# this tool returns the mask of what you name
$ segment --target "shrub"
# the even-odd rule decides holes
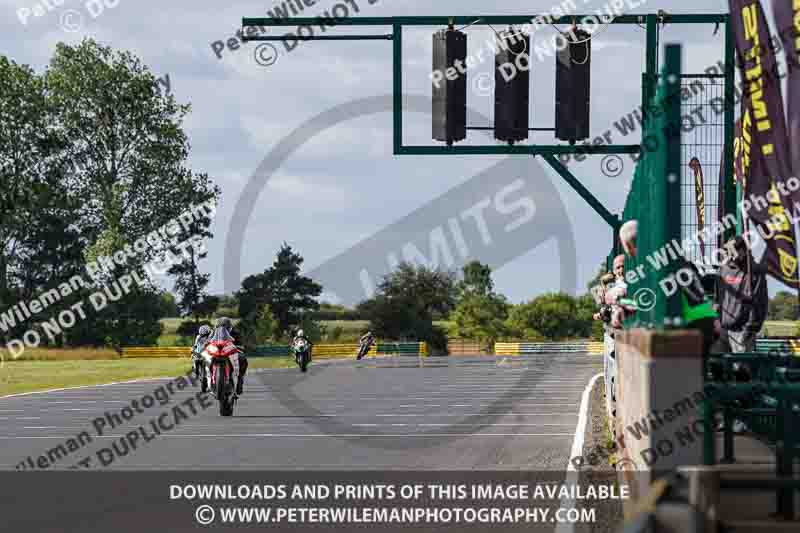
[[[207,325],[213,328],[213,324],[208,321],[204,321],[202,320],[196,323],[192,320],[188,320],[181,322],[176,331],[176,335],[180,338],[181,337],[187,337],[193,340],[196,336],[199,328],[203,325]]]
[[[335,343],[340,341],[343,335],[344,331],[344,327],[336,325],[331,329],[327,336],[327,340],[332,343]]]

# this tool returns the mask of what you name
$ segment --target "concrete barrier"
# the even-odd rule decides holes
[[[625,465],[630,469],[635,465],[636,475],[626,475],[631,488],[632,503],[644,496],[655,479],[680,466],[702,465],[702,434],[697,432],[698,402],[702,399],[703,381],[702,339],[700,332],[693,330],[656,331],[641,329],[616,331],[616,418],[614,422],[615,439],[620,446]]]

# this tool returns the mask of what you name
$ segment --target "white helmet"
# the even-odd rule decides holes
[[[207,325],[202,325],[199,329],[198,334],[199,332],[199,335],[204,337],[210,335],[212,332],[211,328]]]
[[[301,329],[297,331],[297,336],[300,337],[304,336],[304,333],[302,329]]]

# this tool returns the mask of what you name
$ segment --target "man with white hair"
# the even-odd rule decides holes
[[[701,276],[696,266],[684,258],[679,257],[676,271],[683,271],[684,280],[688,276],[688,282],[682,280],[680,284],[680,295],[683,321],[688,328],[701,330],[703,338],[702,354],[708,355],[715,338],[719,336],[720,328],[718,315],[707,295]],[[636,257],[638,252],[637,245],[638,221],[630,220],[622,225],[619,232],[620,241],[624,249],[629,256]]]
[[[637,251],[636,247],[638,228],[638,222],[635,220],[629,220],[620,227],[619,234],[623,248],[628,255],[632,257],[636,257]]]

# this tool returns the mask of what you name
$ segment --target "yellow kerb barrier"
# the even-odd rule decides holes
[[[185,357],[189,358],[191,355],[191,347],[122,347],[122,357],[129,358],[177,357]]]
[[[520,355],[520,343],[495,343],[494,352],[495,355]]]

